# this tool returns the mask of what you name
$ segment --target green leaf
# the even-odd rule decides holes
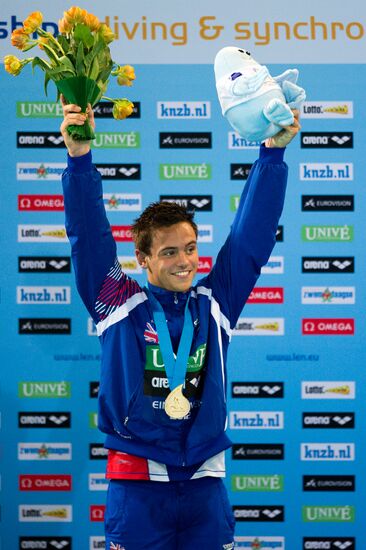
[[[47,72],[45,73],[44,86],[45,95],[48,96],[48,90],[47,92],[49,82],[50,80],[50,78]]]
[[[44,43],[43,46],[44,51],[46,52],[50,59],[53,63],[58,64],[58,57],[56,53],[53,49],[53,48],[48,45],[49,44]]]
[[[67,67],[67,69],[72,71],[75,75],[75,68],[73,64],[70,59],[66,56],[62,56],[59,60],[59,61],[64,68],[65,66],[65,71]]]
[[[74,37],[76,41],[81,41],[88,49],[92,47],[94,43],[94,38],[91,31],[90,30],[86,25],[82,24],[78,24],[75,26],[74,33]]]
[[[50,69],[51,71],[51,66],[44,60],[38,57],[34,57],[32,64],[33,74],[34,72],[34,70],[37,66],[40,67],[43,71],[48,72]]]
[[[47,71],[50,77],[57,76],[55,75],[59,75],[62,73],[70,73],[73,75],[74,75],[74,71],[69,70],[68,68],[62,67],[58,67],[48,70]],[[66,75],[65,78],[69,77],[69,75]]]
[[[78,46],[76,57],[76,72],[77,76],[85,76],[84,54],[83,42],[80,42]]]
[[[90,79],[95,80],[97,79],[99,72],[99,65],[98,58],[96,57],[94,57],[88,76]]]
[[[57,37],[57,40],[61,46],[66,55],[70,48],[70,46],[69,42],[64,35],[59,34]]]

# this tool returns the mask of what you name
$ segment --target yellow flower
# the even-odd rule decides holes
[[[114,102],[113,111],[113,116],[115,119],[122,120],[130,116],[133,111],[134,107],[133,103],[127,99],[119,99]]]
[[[106,44],[108,44],[112,42],[114,40],[115,36],[111,29],[105,24],[101,24],[99,29],[99,33],[100,35],[103,39]]]
[[[69,23],[73,25],[80,23],[84,23],[87,15],[87,11],[86,10],[76,6],[72,6],[68,11],[64,12],[64,19]]]
[[[98,31],[101,25],[99,19],[94,15],[90,13],[87,13],[85,19],[85,25],[87,25],[92,32],[94,31]]]
[[[37,11],[32,13],[24,20],[23,25],[24,30],[27,34],[31,34],[36,31],[36,30],[41,24],[43,20],[43,15],[41,12]]]
[[[130,65],[126,65],[118,68],[115,74],[117,75],[117,81],[119,85],[131,86],[133,82],[133,81],[136,77],[135,76],[134,68]]]
[[[16,29],[12,32],[11,37],[11,44],[22,51],[27,47],[29,41],[29,37],[27,33],[25,32],[23,28],[19,29]]]
[[[70,23],[64,18],[62,19],[60,19],[58,23],[59,32],[64,35],[67,34],[69,34],[72,30],[73,29],[73,25]]]
[[[8,55],[4,57],[4,67],[7,72],[12,75],[16,76],[20,74],[22,68],[22,64],[20,60],[15,56],[11,55]]]
[[[40,37],[38,40],[38,44],[40,49],[43,50],[44,50],[44,49],[43,45],[48,43],[50,39],[46,37]]]

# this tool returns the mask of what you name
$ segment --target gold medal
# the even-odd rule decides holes
[[[190,403],[188,399],[184,396],[182,392],[183,388],[183,383],[171,391],[167,397],[165,401],[165,411],[168,416],[173,419],[183,419],[190,411]]]

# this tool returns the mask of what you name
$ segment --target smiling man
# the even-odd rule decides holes
[[[64,116],[61,129],[68,151],[68,167],[63,175],[67,232],[70,240],[78,290],[96,325],[103,352],[99,397],[98,425],[106,435],[105,445],[109,450],[106,478],[110,479],[105,517],[106,549],[143,550],[229,550],[234,548],[234,519],[222,479],[225,475],[224,451],[232,445],[226,434],[226,358],[232,330],[255,283],[274,246],[277,227],[283,206],[287,177],[287,167],[283,160],[284,148],[299,131],[296,111],[293,125],[286,127],[264,144],[247,180],[231,230],[211,272],[193,285],[198,266],[197,227],[190,212],[175,203],[159,202],[149,205],[132,226],[137,260],[147,273],[147,286],[143,287],[123,273],[117,258],[116,247],[104,209],[101,176],[92,164],[89,142],[73,142],[66,131],[69,124],[83,124],[85,119],[77,106],[63,104]],[[89,114],[90,124],[95,125],[91,108]]]

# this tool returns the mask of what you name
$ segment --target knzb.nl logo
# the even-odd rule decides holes
[[[70,287],[60,287],[56,286],[40,287],[36,286],[22,287],[18,286],[17,289],[17,304],[41,304],[45,305],[50,304],[55,305],[70,304],[71,300],[71,292]]]
[[[355,461],[355,443],[335,443],[301,443],[301,461]]]
[[[207,119],[211,118],[211,103],[207,101],[189,102],[173,101],[157,101],[157,119]]]

